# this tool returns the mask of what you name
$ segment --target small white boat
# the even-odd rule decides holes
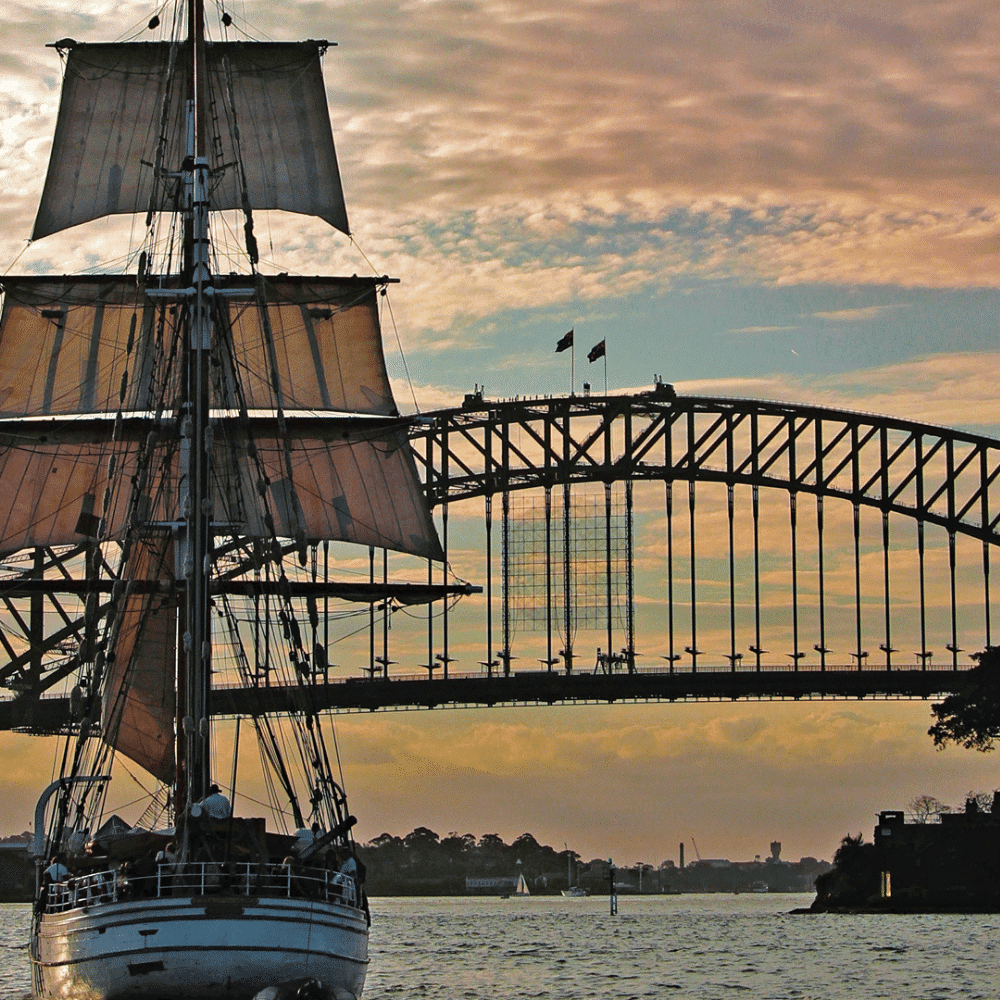
[[[572,869],[572,862],[574,855],[568,849],[568,845],[564,844],[566,849],[567,859],[567,874],[568,888],[562,891],[562,896],[568,898],[584,898],[590,895],[589,890],[579,885],[578,880],[576,885],[573,884]]]

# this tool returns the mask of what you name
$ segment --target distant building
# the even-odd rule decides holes
[[[905,904],[930,905],[936,908],[971,908],[1000,909],[1000,873],[997,868],[997,859],[1000,855],[1000,793],[995,793],[991,812],[982,812],[973,798],[967,802],[965,812],[941,814],[939,823],[907,823],[902,811],[882,811],[874,833],[874,844],[879,876],[878,895],[883,899]]]

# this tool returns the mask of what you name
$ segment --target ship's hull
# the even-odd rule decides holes
[[[368,964],[368,929],[365,914],[357,908],[321,900],[287,898],[198,896],[104,903],[41,916],[32,941],[33,986],[38,998],[65,1000],[249,1000],[263,988],[309,978],[321,982],[324,1000],[355,1000],[362,992]]]

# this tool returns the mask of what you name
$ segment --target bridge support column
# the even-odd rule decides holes
[[[492,533],[492,495],[488,493],[485,497],[486,571],[486,612],[487,676],[492,677],[494,659],[492,651],[492,614],[493,610],[492,589],[492,564],[493,556]]]
[[[664,468],[665,536],[667,567],[668,623],[668,656],[669,672],[673,674],[677,655],[675,649],[673,569],[673,542],[672,525],[673,503],[673,459],[672,436],[669,427],[665,427],[664,440]]]
[[[510,495],[509,490],[504,490],[502,494],[502,615],[503,649],[501,656],[504,677],[509,676],[510,672],[511,650],[511,626],[510,603],[511,570],[510,531]]]
[[[884,647],[886,669],[891,671],[893,649],[891,639],[891,592],[890,588],[889,531],[889,512],[883,509],[882,516],[883,577],[884,623]]]
[[[545,562],[546,584],[546,628],[547,670],[551,673],[554,664],[552,642],[552,631],[553,627],[552,614],[552,494],[551,487],[546,485],[544,494],[545,514],[545,543],[546,557]]]
[[[857,663],[859,671],[863,669],[865,652],[862,648],[861,586],[860,579],[860,506],[854,501],[853,508],[854,570],[855,576],[855,630]]]
[[[755,639],[755,644],[752,650],[755,654],[755,670],[760,673],[762,649],[761,645],[760,582],[759,513],[759,486],[755,483],[752,487],[752,503],[754,587]]]
[[[633,490],[633,483],[631,479],[627,479],[625,485],[626,516],[626,615],[628,671],[633,674],[636,668],[635,659],[634,581]]]
[[[606,621],[606,651],[608,658],[608,671],[611,671],[613,661],[611,658],[614,651],[613,640],[613,595],[614,591],[612,576],[612,485],[607,481],[604,485],[605,503],[605,584],[606,592],[605,599]]]
[[[822,496],[816,496],[816,503],[818,571],[818,598],[820,672],[826,671],[826,657],[827,653],[826,639],[825,594],[824,563],[824,521],[823,500]]]
[[[738,659],[736,651],[735,575],[734,534],[734,488],[733,484],[727,484],[728,545],[729,595],[730,653],[729,657],[731,672],[735,672]]]
[[[791,565],[793,650],[791,656],[795,673],[799,668],[799,661],[802,655],[799,648],[798,588],[797,539],[797,496],[795,491],[790,491],[789,497],[790,537]]]
[[[373,599],[369,606],[369,661],[368,670],[369,678],[374,678],[376,669],[375,650],[375,615],[376,603]],[[374,591],[375,573],[375,546],[369,546],[369,581]],[[329,617],[328,612],[325,605],[324,610],[324,621],[328,623]],[[328,598],[324,596],[324,606]]]
[[[449,647],[449,604],[446,597],[442,602],[442,674],[444,678],[448,679],[450,658]],[[448,539],[449,519],[448,504],[446,501],[442,506],[442,542],[444,554],[444,559],[442,563],[442,584],[447,586],[449,567],[449,552]]]
[[[691,603],[690,614],[691,636],[691,645],[689,649],[692,663],[692,673],[697,672],[697,659],[698,655],[697,636],[696,548],[695,519],[695,509],[696,505],[695,480],[691,479],[688,484],[689,530],[690,552],[690,597]]]
[[[565,670],[567,674],[572,673],[573,663],[573,625],[572,602],[572,559],[571,526],[571,487],[568,483],[564,485],[563,500],[563,534],[564,538],[563,555],[564,599],[564,650]]]

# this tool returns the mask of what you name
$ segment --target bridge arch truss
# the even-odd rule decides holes
[[[427,414],[411,438],[431,503],[437,508],[447,536],[449,507],[481,498],[485,501],[486,666],[509,672],[514,657],[510,565],[511,497],[523,490],[545,495],[546,537],[579,488],[604,489],[609,515],[612,486],[623,492],[629,538],[624,645],[604,666],[634,669],[636,654],[633,493],[660,483],[667,650],[658,654],[673,667],[697,670],[701,637],[713,634],[714,654],[735,670],[760,669],[776,596],[767,581],[777,499],[783,505],[789,625],[780,632],[785,645],[776,656],[790,669],[823,669],[837,656],[860,669],[893,669],[893,657],[912,656],[921,668],[933,661],[932,638],[954,670],[969,663],[961,653],[992,643],[991,551],[1000,541],[1000,442],[987,437],[901,419],[823,407],[747,399],[676,395],[670,386],[657,384],[651,392],[617,396],[577,396],[496,401],[469,394],[462,407]],[[573,669],[571,606],[567,584],[564,609],[555,622],[562,648],[554,654],[551,619],[543,666]],[[718,538],[711,552],[699,551],[699,504],[714,491],[710,506]],[[500,631],[494,660],[493,590],[499,590]],[[903,604],[912,622],[905,635],[893,622]],[[706,629],[704,603],[728,621]],[[708,563],[725,579],[699,581],[699,566]],[[852,603],[851,629],[829,624]],[[613,650],[610,597],[606,650]],[[500,535],[499,574],[494,569],[496,533]],[[706,601],[699,597],[699,584],[714,595]],[[447,670],[449,650],[437,654]]]

